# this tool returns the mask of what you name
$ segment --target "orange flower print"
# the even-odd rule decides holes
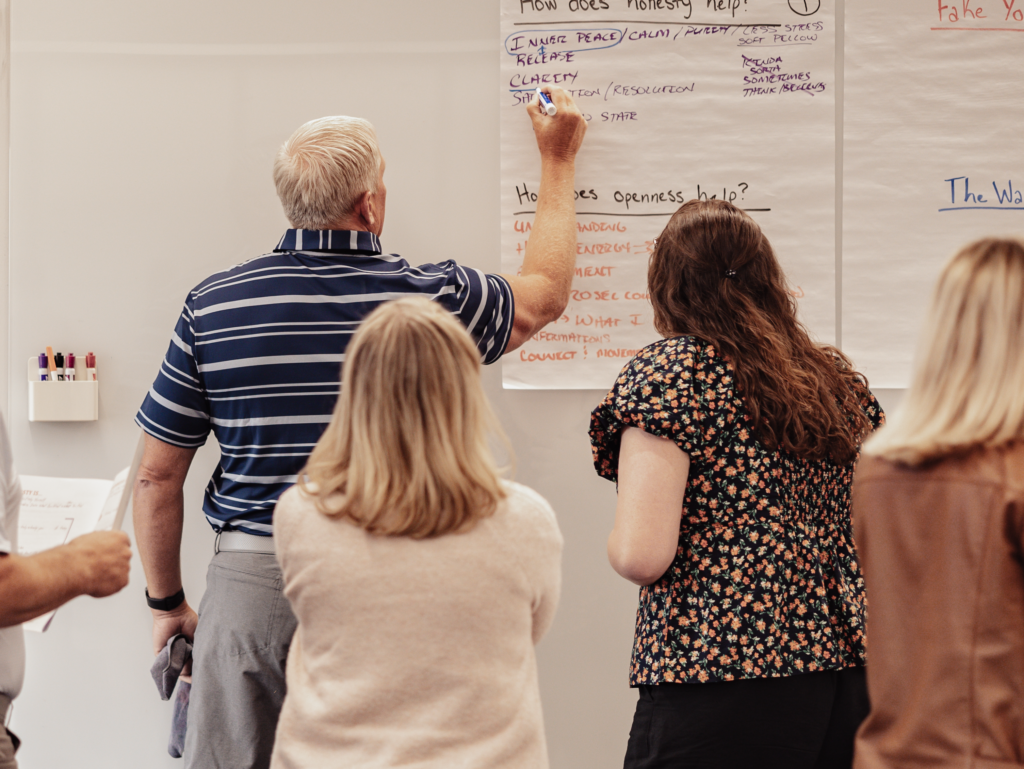
[[[779,450],[769,451],[759,442],[757,429],[734,385],[733,368],[710,343],[684,336],[659,341],[640,351],[623,369],[612,390],[592,414],[590,434],[596,471],[603,477],[616,481],[620,437],[626,427],[637,427],[675,442],[691,459],[676,558],[660,581],[640,589],[629,684],[690,683],[781,676],[864,664],[864,586],[853,544],[850,521],[851,466],[824,461],[805,461]],[[865,413],[876,427],[884,419],[876,400],[865,390],[859,394]]]

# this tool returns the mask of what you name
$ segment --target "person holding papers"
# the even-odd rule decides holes
[[[871,712],[857,736],[855,769],[1008,769],[1024,766],[1024,240],[985,239],[968,245],[944,267],[925,322],[910,387],[891,423],[866,442],[853,489],[854,528],[870,602],[867,626]]]
[[[592,414],[591,433],[596,471],[619,485],[615,521],[608,543],[608,558],[618,574],[641,586],[629,682],[640,691],[626,756],[626,769],[693,767],[729,769],[850,769],[855,731],[866,713],[864,621],[865,595],[851,531],[849,495],[860,441],[882,421],[882,411],[862,378],[838,349],[813,342],[797,319],[796,307],[771,245],[752,218],[726,201],[689,201],[676,212],[657,240],[649,265],[648,283],[656,328],[665,338],[644,348],[625,367],[610,393]]]
[[[20,624],[55,609],[80,594],[103,598],[118,592],[128,584],[131,552],[128,535],[119,531],[94,532],[77,537],[68,544],[25,557],[17,555],[18,521],[22,492],[15,468],[5,422],[0,414],[0,558],[0,724],[5,724],[12,701],[21,691],[24,673],[24,643]],[[0,732],[0,769],[17,769],[15,754],[20,741],[4,727]]]

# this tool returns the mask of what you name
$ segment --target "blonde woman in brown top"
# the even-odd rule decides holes
[[[464,327],[442,307],[421,297],[388,302],[367,317],[347,350],[341,394],[332,421],[310,457],[303,482],[283,495],[275,511],[275,536],[287,597],[299,622],[287,661],[287,692],[277,730],[271,766],[275,769],[320,769],[324,767],[447,769],[543,769],[548,766],[534,648],[553,620],[559,592],[562,539],[551,508],[539,495],[523,486],[501,481],[488,444],[488,434],[501,433],[481,387],[479,353]]]
[[[1024,241],[986,239],[967,246],[948,263],[940,277],[926,325],[911,386],[891,423],[867,442],[855,477],[853,506],[856,543],[868,588],[868,685],[872,708],[856,739],[855,769],[972,769],[1007,769],[1024,766]]]

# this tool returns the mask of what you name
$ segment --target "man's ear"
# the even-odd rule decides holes
[[[354,210],[366,226],[367,231],[372,231],[376,225],[380,212],[376,210],[374,197],[370,191],[366,191],[360,197]]]

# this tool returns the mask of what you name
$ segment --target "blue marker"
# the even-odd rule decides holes
[[[547,93],[542,91],[539,87],[536,90],[540,103],[541,109],[549,116],[553,116],[557,113],[557,109],[553,102]]]

